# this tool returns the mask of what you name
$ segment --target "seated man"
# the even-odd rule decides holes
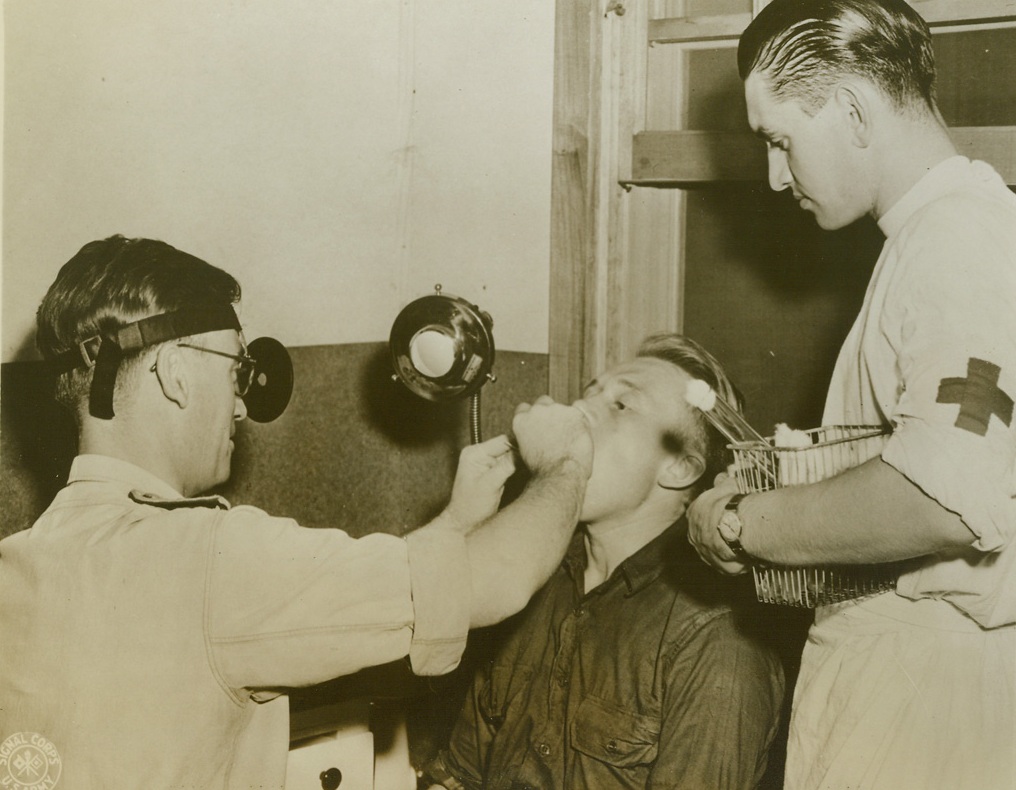
[[[594,448],[593,467],[580,516],[581,528],[558,571],[515,619],[489,667],[477,673],[448,745],[426,769],[433,788],[687,788],[691,790],[755,787],[766,770],[768,748],[777,730],[784,689],[783,671],[777,655],[746,632],[740,594],[698,560],[688,543],[684,515],[689,502],[729,463],[723,438],[683,398],[688,381],[701,378],[732,403],[739,401],[716,360],[693,341],[678,335],[661,334],[646,339],[635,358],[598,377],[575,404],[591,422]]]

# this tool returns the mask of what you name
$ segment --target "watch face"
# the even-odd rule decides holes
[[[742,527],[742,523],[736,511],[730,510],[725,510],[721,517],[717,528],[721,537],[725,542],[738,541],[740,537]]]

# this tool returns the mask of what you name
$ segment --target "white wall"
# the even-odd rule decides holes
[[[385,340],[398,309],[439,283],[493,314],[498,348],[546,353],[554,4],[545,0],[482,3],[471,0],[177,0],[6,0],[2,335],[3,361],[35,357],[31,344],[35,308],[59,267],[86,242],[116,233],[159,238],[228,270],[242,280],[247,337],[271,333],[291,346]]]

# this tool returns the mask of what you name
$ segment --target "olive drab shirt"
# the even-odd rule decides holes
[[[762,616],[761,605],[741,599],[730,590],[738,584],[725,580],[694,556],[683,523],[669,529],[619,565],[608,579],[587,594],[582,590],[586,556],[579,534],[561,566],[521,614],[506,624],[508,635],[492,661],[478,672],[451,736],[449,748],[438,756],[427,772],[447,786],[496,790],[595,788],[684,788],[688,790],[747,790],[756,786],[766,770],[768,749],[778,725],[784,688],[783,670],[775,652],[748,629],[748,620]]]

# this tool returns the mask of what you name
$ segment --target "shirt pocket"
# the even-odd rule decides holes
[[[570,726],[571,746],[578,752],[610,765],[623,768],[652,763],[657,759],[660,730],[660,721],[658,717],[638,714],[594,697],[586,697],[580,704]]]

